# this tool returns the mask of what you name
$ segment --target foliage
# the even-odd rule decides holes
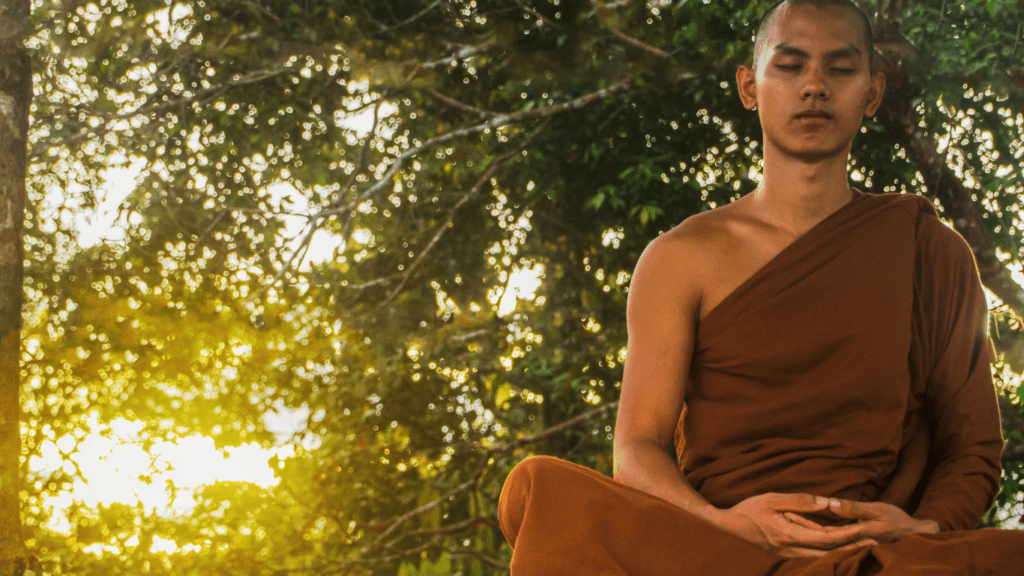
[[[277,405],[310,411],[307,427],[295,436],[296,456],[274,462],[280,483],[268,489],[219,483],[197,493],[195,509],[172,516],[124,505],[70,508],[71,535],[50,529],[47,499],[66,491],[79,473],[72,467],[28,478],[26,537],[51,574],[275,573],[480,574],[504,571],[510,556],[494,512],[506,472],[529,453],[554,454],[610,474],[612,427],[626,340],[624,314],[630,271],[647,241],[691,214],[729,202],[756,185],[760,163],[757,117],[741,107],[732,82],[764,3],[745,0],[631,3],[572,0],[337,0],[285,2],[276,0],[101,0],[94,3],[36,1],[34,13],[35,105],[33,110],[24,369],[27,455],[38,454],[47,439],[86,437],[90,420],[139,419],[149,442],[202,432],[224,446],[251,441],[273,444],[263,417]],[[1021,90],[1017,82],[1024,57],[1014,2],[929,2],[907,2],[895,38],[914,48],[902,61],[910,82],[900,90],[967,186],[1006,267],[1020,266]],[[905,191],[929,194],[919,168],[881,122],[870,121],[853,147],[854,183],[872,192]],[[130,166],[139,172],[134,187],[117,210],[124,237],[90,245],[75,218],[103,203],[105,170]],[[505,311],[525,270],[542,275],[541,286]],[[1010,465],[1002,503],[1020,502],[1019,461]],[[1009,310],[999,323],[1002,349],[1013,348],[1018,330]],[[194,552],[160,553],[157,536]],[[1019,351],[1004,357],[1013,370],[1024,369]],[[99,555],[83,550],[95,544],[110,547]],[[881,46],[896,61],[896,41]]]

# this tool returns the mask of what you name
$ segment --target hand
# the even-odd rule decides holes
[[[804,513],[820,512],[829,508],[829,499],[803,494],[769,493],[748,498],[726,511],[717,523],[720,527],[753,543],[762,549],[787,557],[816,557],[836,549],[844,549],[877,544],[875,540],[864,536],[867,526],[856,523],[840,527],[823,527],[798,515]]]
[[[830,512],[838,517],[858,520],[854,525],[864,527],[864,536],[880,542],[889,542],[903,535],[918,533],[939,533],[939,525],[933,520],[918,520],[913,518],[900,508],[890,504],[881,502],[860,502],[849,500],[831,499],[829,507]]]

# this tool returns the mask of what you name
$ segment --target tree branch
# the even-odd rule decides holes
[[[307,230],[301,242],[288,261],[271,281],[252,294],[246,301],[251,302],[264,294],[281,280],[292,268],[297,257],[300,253],[304,255],[310,244],[312,237],[319,228],[319,221],[324,217],[322,212],[308,217]],[[376,133],[376,129],[378,124],[380,107],[385,98],[381,97],[375,101],[374,120],[365,142],[361,149],[359,158],[356,166],[347,182],[340,190],[344,191],[351,187],[357,177],[362,171],[366,161],[366,153]],[[350,218],[346,223],[342,233],[342,245],[348,245],[352,222]]]
[[[380,31],[379,33],[390,32],[407,25],[424,16],[438,6],[441,2],[441,0],[435,0],[434,2],[421,11],[407,19],[392,26]]]
[[[484,117],[491,117],[498,116],[499,113],[488,111],[458,101],[432,88],[426,88],[425,92],[436,99],[452,107]]]
[[[619,402],[616,400],[593,410],[583,413],[533,435],[524,437],[508,443],[493,447],[487,448],[487,453],[490,454],[501,452],[508,452],[527,444],[538,441],[584,421],[592,419],[618,407]]]
[[[493,161],[475,185],[449,210],[446,220],[437,230],[432,238],[405,272],[400,282],[380,305],[385,306],[392,301],[406,284],[412,274],[419,266],[435,246],[441,237],[453,224],[455,213],[469,200],[477,195],[484,185],[489,181],[500,166],[509,159],[531,144],[534,140],[550,123],[549,117],[526,139],[518,146]]]
[[[500,114],[484,123],[442,134],[408,150],[399,155],[385,174],[354,200],[342,206],[336,201],[309,217],[309,227],[300,245],[272,281],[268,283],[252,294],[246,301],[250,302],[262,295],[281,280],[292,268],[297,256],[307,248],[315,231],[319,229],[319,222],[332,215],[348,215],[342,231],[343,242],[347,245],[354,223],[354,212],[358,206],[378,193],[388,184],[392,182],[407,160],[419,153],[448,141],[484,131],[539,118],[545,118],[581,108],[591,103],[625,90],[632,85],[632,77],[627,77],[618,83],[566,102],[533,110],[507,114]],[[374,122],[360,155],[359,166],[352,174],[347,184],[341,188],[342,194],[353,184],[365,161],[365,153],[373,138],[379,118],[380,102],[385,101],[383,97],[378,100],[378,104],[374,114]]]
[[[562,103],[527,111],[499,115],[484,123],[456,130],[434,137],[419,145],[407,150],[397,157],[387,173],[354,200],[343,206],[336,204],[330,205],[318,214],[319,217],[335,214],[349,213],[366,200],[372,197],[392,181],[404,165],[405,162],[417,154],[451,140],[525,121],[552,116],[581,108],[587,105],[628,89],[632,84],[632,77],[627,78],[613,85]]]
[[[492,43],[489,43],[477,46],[471,46],[463,47],[452,56],[438,60],[419,64],[416,69],[432,69],[444,66],[445,67],[449,66],[456,62],[467,59],[475,55],[491,51],[499,48],[499,45]]]
[[[629,36],[617,29],[609,26],[609,30],[617,37],[624,42],[634,47],[644,51],[657,57],[665,59],[669,58],[669,53],[641,41],[633,37]]]
[[[467,480],[432,501],[394,518],[379,524],[387,527],[373,542],[369,544],[353,558],[347,561],[352,564],[366,562],[366,555],[379,548],[389,548],[384,541],[388,536],[394,533],[397,528],[413,517],[435,508],[450,499],[474,486],[488,467],[491,454],[506,452],[510,452],[526,444],[538,441],[572,426],[594,418],[618,407],[618,400],[574,417],[566,421],[535,434],[493,447],[486,448],[480,463]]]
[[[95,128],[90,128],[68,137],[54,141],[37,143],[36,149],[43,149],[74,144],[92,137],[100,137],[111,131],[110,124],[115,121],[126,120],[143,115],[149,116],[191,104],[201,104],[218,97],[236,87],[246,86],[272,78],[288,72],[289,68],[281,64],[279,68],[265,70],[248,74],[236,80],[228,81],[206,89],[199,90],[191,96],[153,104],[142,107],[134,111],[115,114],[92,113],[102,118],[104,122]],[[32,161],[38,160],[41,152],[34,152],[31,156]]]

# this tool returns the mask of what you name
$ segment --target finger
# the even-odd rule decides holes
[[[776,511],[781,512],[791,511],[794,512],[814,512],[823,510],[829,507],[830,501],[828,498],[806,494],[773,494],[771,501],[771,505]]]
[[[869,503],[834,498],[829,501],[829,510],[837,516],[845,518],[864,519],[874,519],[879,517],[878,511]]]
[[[872,539],[862,539],[831,549],[823,549],[800,546],[792,546],[780,549],[776,553],[784,556],[797,557],[819,557],[833,550],[845,550],[868,546],[875,546],[879,543]]]
[[[889,524],[879,521],[864,521],[862,520],[857,523],[865,528],[861,535],[862,539],[870,539],[879,542],[889,542],[893,537],[893,529]]]
[[[867,527],[857,524],[844,527],[839,527],[834,530],[828,531],[806,528],[791,523],[785,530],[787,541],[793,545],[821,549],[833,549],[840,546],[863,539],[863,532]]]
[[[874,521],[856,520],[851,520],[847,522],[842,524],[834,524],[823,527],[826,532],[833,532],[841,528],[845,528],[851,526],[861,525]]]
[[[805,528],[820,530],[824,529],[821,525],[809,519],[792,512],[786,512],[782,515],[788,520]]]
[[[781,556],[788,557],[819,557],[824,555],[831,550],[800,547],[787,547],[776,550],[775,553]]]
[[[843,550],[852,549],[867,546],[874,546],[878,545],[878,542],[872,539],[863,539],[847,544],[836,549]]]

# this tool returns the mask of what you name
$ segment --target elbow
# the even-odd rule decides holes
[[[643,472],[645,455],[655,451],[666,453],[674,459],[671,449],[667,448],[655,439],[643,436],[616,436],[613,451],[613,479],[621,483],[629,485],[636,472]]]
[[[623,435],[616,435],[613,448],[613,479],[618,482],[628,485],[631,470],[635,467],[633,463],[635,459],[636,443],[635,438],[630,437]]]

